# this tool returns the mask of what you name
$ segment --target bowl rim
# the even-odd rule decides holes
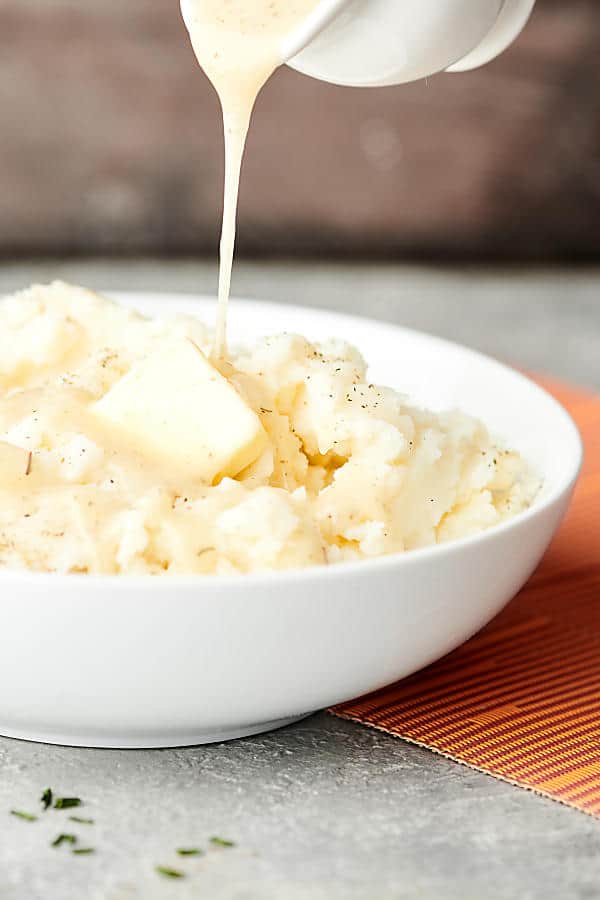
[[[520,381],[552,407],[572,444],[572,459],[563,476],[547,494],[535,500],[531,507],[512,518],[482,532],[434,545],[368,559],[313,566],[235,574],[189,574],[163,575],[93,574],[41,572],[15,568],[0,569],[0,582],[12,581],[21,584],[68,586],[110,587],[111,591],[140,588],[155,591],[185,588],[212,593],[222,588],[238,591],[275,585],[333,578],[375,575],[391,570],[408,568],[428,560],[444,557],[493,542],[505,534],[538,519],[569,496],[576,484],[583,464],[584,450],[581,434],[572,417],[558,400],[543,387],[521,371],[489,355],[456,342],[430,333],[361,315],[352,315],[324,307],[305,306],[234,297],[230,302],[230,308],[253,305],[266,313],[285,310],[297,315],[333,316],[339,321],[361,325],[385,326],[412,338],[425,339],[443,349],[458,351],[471,358],[492,366],[502,373]],[[205,305],[216,303],[214,296],[186,292],[97,290],[99,294],[114,299],[135,310],[137,302],[162,303],[170,299],[198,306],[199,313]],[[173,310],[174,315],[182,311]]]

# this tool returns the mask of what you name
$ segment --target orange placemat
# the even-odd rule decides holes
[[[600,817],[600,397],[554,383],[545,385],[568,408],[582,431],[586,452],[584,471],[568,516],[539,570],[512,603],[484,631],[444,659],[413,676],[376,693],[334,708],[333,714],[375,727],[443,754],[459,762]]]

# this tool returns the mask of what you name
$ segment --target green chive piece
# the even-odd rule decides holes
[[[231,848],[236,846],[234,842],[218,837],[210,837],[210,843],[214,846],[225,848]]]
[[[41,796],[40,801],[43,806],[44,810],[47,810],[52,804],[53,797],[53,793],[51,788],[47,788]]]
[[[25,821],[32,822],[36,821],[38,817],[37,816],[21,810],[11,809],[10,812],[11,815],[19,818]]]
[[[169,867],[155,866],[155,871],[159,874],[165,877],[176,879],[184,878],[186,876],[180,871]]]
[[[76,844],[77,840],[77,836],[70,834],[60,833],[54,840],[51,844],[52,847],[58,847],[64,843]]]
[[[86,855],[91,854],[95,852],[95,848],[89,847],[85,847],[79,848],[72,849],[72,853],[76,855]]]
[[[79,798],[73,797],[65,797],[63,798],[58,798],[55,800],[54,807],[56,809],[66,809],[70,808],[79,807],[82,802]]]
[[[181,856],[200,856],[204,854],[203,850],[199,848],[176,848],[176,853]]]
[[[95,825],[95,820],[91,818],[84,818],[76,816],[69,816],[67,820],[80,824],[91,825]]]

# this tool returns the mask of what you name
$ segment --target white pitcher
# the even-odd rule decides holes
[[[530,16],[535,0],[322,0],[301,29],[286,40],[282,49],[282,59],[295,69],[316,78],[341,85],[378,86],[403,83],[420,79],[441,71],[464,71],[486,63],[498,55],[515,40]]]

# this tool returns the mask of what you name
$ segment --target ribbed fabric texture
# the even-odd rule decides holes
[[[367,697],[338,706],[332,712],[432,749],[457,761],[600,817],[600,397],[555,384],[544,384],[568,408],[582,431],[587,459],[570,513],[540,568],[523,591],[484,631],[453,653],[418,674]]]

